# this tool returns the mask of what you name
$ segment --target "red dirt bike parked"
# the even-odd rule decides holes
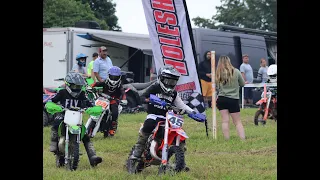
[[[153,165],[160,165],[158,173],[160,174],[165,173],[170,171],[172,172],[187,171],[185,160],[185,156],[184,152],[179,145],[183,141],[188,137],[184,130],[182,128],[184,121],[183,116],[175,114],[174,110],[175,111],[181,111],[181,110],[161,100],[157,96],[150,94],[150,102],[157,105],[164,107],[168,110],[166,114],[166,121],[160,121],[149,137],[144,151],[141,158],[138,160],[134,160],[130,159],[131,154],[132,155],[134,147],[131,151],[127,160],[126,165],[127,171],[131,174],[139,173],[146,167]],[[189,117],[199,122],[204,122],[206,118],[205,115],[198,113],[199,114],[188,113]],[[173,163],[168,161],[172,159],[176,161]],[[140,130],[143,128],[141,126]],[[175,158],[172,157],[175,156]]]
[[[276,120],[277,122],[277,93],[276,88],[268,88],[268,91],[265,84],[264,89],[264,90],[261,96],[262,98],[255,104],[259,105],[259,110],[255,113],[254,120],[254,124],[258,126],[259,124],[260,123],[265,126],[267,118]]]

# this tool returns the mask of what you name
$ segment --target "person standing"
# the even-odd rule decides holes
[[[93,65],[94,61],[98,58],[98,53],[94,52],[96,53],[93,53],[92,58],[93,58],[91,62],[88,64],[87,73],[88,77],[91,77],[94,81],[95,82],[96,81],[95,78],[93,71]]]
[[[216,80],[217,86],[219,91],[217,101],[216,103],[222,118],[222,128],[223,134],[225,139],[228,140],[230,136],[229,133],[229,114],[233,121],[233,122],[236,127],[238,136],[243,140],[245,139],[245,134],[244,129],[242,123],[240,119],[239,93],[239,87],[245,85],[245,82],[239,70],[233,67],[230,60],[229,56],[220,56],[217,67],[216,76]]]
[[[108,50],[105,46],[101,46],[99,49],[99,57],[94,61],[93,68],[94,75],[98,81],[99,82],[103,82],[107,79],[108,75],[109,68],[110,69],[113,65],[111,59],[107,56],[108,52]]]
[[[265,59],[263,58],[262,57],[260,61],[260,65],[261,67],[259,69],[257,77],[257,80],[262,83],[266,83],[268,79],[267,70],[268,72],[268,67]]]
[[[204,54],[204,61],[202,61],[199,65],[198,72],[200,79],[202,91],[202,94],[204,98],[205,104],[205,108],[211,107],[212,93],[211,74],[211,53],[212,52],[208,51]]]
[[[253,71],[251,65],[249,63],[249,56],[246,54],[245,54],[241,57],[243,58],[243,62],[240,67],[240,71],[244,80],[245,80],[245,84],[252,84],[253,82]],[[245,87],[244,90],[244,94],[245,104],[249,104],[252,105],[253,103],[253,96],[252,87]]]
[[[74,65],[71,71],[79,73],[84,77],[87,77],[87,74],[85,66],[86,66],[86,60],[88,56],[84,55],[86,54],[81,53],[77,55],[76,58],[77,64],[74,64]]]

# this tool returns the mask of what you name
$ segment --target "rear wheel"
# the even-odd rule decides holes
[[[257,127],[258,126],[260,122],[263,126],[264,125],[266,124],[266,122],[267,121],[263,120],[264,115],[264,111],[262,110],[258,110],[255,114],[254,119],[254,123]]]
[[[49,118],[46,112],[44,110],[43,113],[43,127],[48,126],[49,122]]]

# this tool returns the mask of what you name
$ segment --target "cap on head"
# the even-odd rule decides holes
[[[101,46],[99,49],[99,53],[101,53],[103,51],[107,51],[108,50],[105,46]]]

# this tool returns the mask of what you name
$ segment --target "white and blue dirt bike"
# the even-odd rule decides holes
[[[80,153],[79,148],[80,143],[83,138],[85,134],[86,130],[85,126],[83,125],[82,118],[83,112],[84,112],[90,115],[97,115],[101,114],[102,110],[101,106],[96,106],[88,108],[72,108],[68,109],[58,105],[52,102],[47,102],[46,107],[47,111],[52,114],[58,113],[65,112],[64,119],[59,126],[58,131],[58,135],[59,139],[58,144],[58,149],[55,154],[56,158],[56,163],[57,167],[66,166],[67,169],[72,171],[77,169],[79,161],[79,157]]]
[[[108,131],[110,127],[109,127],[111,123],[110,122],[112,119],[110,107],[110,101],[112,100],[119,101],[118,99],[113,98],[108,95],[104,93],[101,93],[97,98],[95,101],[95,105],[97,106],[101,106],[103,110],[101,114],[97,116],[91,115],[87,121],[85,126],[87,130],[86,131],[90,138],[93,138],[97,133],[98,132],[102,132],[104,133],[104,137],[107,137],[108,135]],[[122,110],[122,105],[123,105],[120,100],[120,103],[118,106],[118,113],[120,114]],[[106,129],[102,129],[101,126],[102,123],[106,123]]]

